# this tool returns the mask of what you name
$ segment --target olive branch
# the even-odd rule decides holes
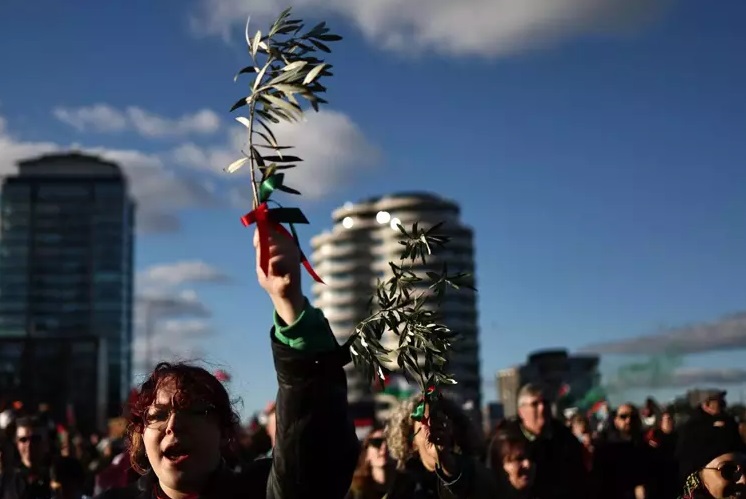
[[[451,238],[438,232],[442,223],[423,230],[416,221],[408,232],[401,224],[396,224],[402,235],[399,243],[403,246],[399,263],[389,262],[392,276],[385,280],[378,280],[375,292],[369,303],[371,315],[358,324],[350,346],[355,365],[364,372],[370,381],[384,382],[386,365],[394,361],[405,376],[415,381],[425,393],[428,388],[446,384],[456,384],[456,380],[446,372],[449,351],[459,335],[443,324],[438,309],[448,290],[457,291],[465,288],[475,291],[471,274],[461,272],[449,273],[447,262],[441,262],[439,272],[427,261],[447,244]],[[388,330],[398,337],[398,346],[393,350],[382,345],[382,337]]]
[[[400,225],[402,250],[399,263],[389,263],[393,276],[384,281],[379,280],[369,304],[371,315],[359,323],[354,334],[348,343],[355,363],[372,379],[383,381],[385,365],[395,359],[399,369],[418,383],[425,393],[430,386],[456,383],[452,376],[445,373],[448,352],[458,335],[441,322],[437,309],[447,290],[473,289],[471,275],[464,273],[449,274],[446,262],[439,271],[427,270],[428,258],[449,242],[449,237],[436,233],[442,224],[426,229],[419,228],[416,222],[410,232]],[[248,106],[247,115],[235,117],[248,131],[248,141],[243,156],[224,169],[231,174],[248,164],[250,172],[254,209],[266,201],[273,189],[297,195],[298,191],[285,185],[282,170],[293,168],[303,160],[299,157],[285,153],[294,146],[280,144],[272,130],[272,125],[282,122],[297,122],[303,119],[302,99],[316,111],[327,101],[319,96],[328,90],[321,82],[322,78],[333,76],[331,65],[316,56],[320,52],[331,53],[328,43],[342,40],[340,36],[332,33],[323,22],[306,31],[302,20],[290,18],[291,12],[290,8],[283,11],[265,34],[260,30],[251,36],[247,19],[245,36],[252,64],[241,69],[234,77],[234,82],[243,74],[255,74],[248,96],[240,98],[231,108],[231,112]],[[380,344],[385,331],[390,331],[399,338],[398,348],[391,350]]]
[[[317,112],[320,105],[328,102],[319,96],[327,90],[321,83],[322,78],[332,76],[330,65],[314,55],[320,52],[331,53],[327,43],[338,41],[341,37],[332,33],[323,22],[305,32],[302,19],[290,19],[291,9],[287,7],[264,35],[260,29],[252,36],[249,32],[249,19],[246,24],[246,39],[252,64],[243,68],[235,75],[234,82],[243,74],[255,74],[249,95],[240,99],[231,107],[230,112],[248,106],[248,116],[240,116],[235,119],[248,129],[248,151],[242,150],[243,156],[224,169],[232,174],[248,163],[251,176],[254,208],[262,202],[261,185],[278,171],[295,167],[303,159],[283,153],[293,147],[279,144],[271,126],[282,121],[295,122],[302,120],[304,112],[299,99],[305,100]],[[297,190],[287,187],[281,181],[273,187],[289,194],[300,194]]]

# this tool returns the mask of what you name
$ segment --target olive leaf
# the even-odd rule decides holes
[[[245,36],[251,63],[238,71],[233,80],[238,81],[242,75],[255,75],[248,89],[248,94],[235,102],[229,111],[245,110],[245,115],[235,119],[248,130],[248,142],[243,156],[224,169],[231,174],[246,165],[249,166],[254,205],[259,205],[259,184],[269,176],[266,172],[297,166],[286,164],[302,162],[302,158],[282,154],[292,146],[279,144],[271,128],[282,121],[297,122],[303,119],[304,109],[299,99],[303,99],[315,111],[319,111],[319,105],[328,102],[317,95],[326,92],[326,87],[320,83],[322,79],[331,76],[331,66],[314,54],[331,52],[328,44],[343,38],[331,32],[324,22],[306,31],[302,19],[291,19],[291,8],[286,8],[266,31],[258,30],[252,35],[249,31],[250,17],[247,21]],[[271,149],[272,153],[262,157],[257,148]],[[284,192],[297,193],[295,189],[284,185]],[[279,166],[275,164],[267,168],[266,163],[284,163]]]
[[[449,352],[458,335],[447,327],[437,311],[448,290],[456,291],[466,289],[476,291],[471,274],[463,273],[449,273],[447,263],[441,264],[439,269],[431,270],[433,264],[428,264],[428,259],[446,246],[451,238],[441,233],[442,223],[425,229],[415,222],[409,231],[400,224],[396,224],[402,236],[399,242],[402,247],[399,263],[389,262],[391,277],[385,280],[379,279],[374,294],[369,303],[371,315],[359,323],[350,341],[350,348],[355,365],[365,374],[370,382],[376,380],[383,382],[387,364],[395,363],[405,376],[418,384],[423,392],[431,386],[456,384],[456,380],[446,372]],[[394,349],[382,346],[383,336],[387,331],[398,337],[397,345]]]

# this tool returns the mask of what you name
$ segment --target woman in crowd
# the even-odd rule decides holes
[[[524,437],[510,430],[506,422],[502,422],[497,428],[495,435],[490,444],[488,456],[488,465],[496,476],[499,489],[499,499],[531,499],[535,497],[532,492],[532,488],[535,476],[535,466],[528,454],[527,443]]]
[[[257,272],[260,284],[267,292],[275,308],[275,323],[271,333],[272,350],[278,379],[276,444],[272,458],[259,460],[240,474],[230,471],[222,457],[235,442],[239,421],[223,383],[206,370],[193,365],[160,363],[141,386],[129,412],[128,435],[132,464],[143,476],[128,494],[105,492],[102,497],[121,497],[142,499],[231,498],[248,499],[343,498],[348,492],[358,450],[358,442],[348,415],[346,381],[343,367],[349,360],[348,352],[338,346],[322,313],[311,307],[301,291],[298,249],[292,239],[274,232],[270,237],[269,266],[266,276],[259,266],[261,256],[257,250]]]
[[[683,428],[678,450],[680,471],[686,478],[683,492],[679,499],[718,499],[746,497],[746,478],[743,473],[746,462],[746,448],[738,432],[728,425],[720,425],[716,423]]]
[[[432,415],[429,406],[425,406],[424,417],[421,421],[413,420],[412,415],[416,407],[421,401],[420,397],[414,397],[402,403],[392,412],[385,429],[386,439],[392,458],[396,461],[397,470],[386,499],[417,499],[428,498],[451,499],[494,499],[497,495],[496,481],[487,468],[479,462],[481,439],[475,427],[465,414],[454,402],[444,397],[440,398]]]
[[[394,471],[388,450],[383,428],[376,426],[364,440],[357,466],[353,475],[352,485],[348,499],[380,499],[384,497],[387,491]]]

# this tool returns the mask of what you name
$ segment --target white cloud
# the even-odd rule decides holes
[[[212,316],[212,312],[199,297],[195,291],[190,289],[178,291],[163,289],[149,290],[138,293],[136,308],[136,322],[141,325],[150,320],[162,320],[170,318],[208,318]]]
[[[209,320],[212,315],[211,311],[194,290],[186,290],[178,291],[162,289],[138,294],[135,310],[135,332],[132,349],[133,361],[137,370],[146,370],[152,367],[155,362],[192,359],[199,350],[199,340],[213,332]]]
[[[225,203],[211,185],[190,175],[179,175],[167,167],[160,155],[144,153],[136,150],[101,148],[87,148],[75,147],[83,152],[93,154],[120,164],[129,181],[130,189],[137,203],[137,215],[136,226],[139,233],[154,233],[171,232],[181,228],[177,213],[184,208],[202,207],[207,208],[219,206]],[[0,176],[17,173],[17,161],[45,154],[70,150],[71,148],[50,141],[36,142],[23,140],[10,133],[5,119],[0,115]]]
[[[229,205],[244,206],[250,204],[248,182],[238,182],[222,169],[239,157],[247,139],[245,127],[237,123],[229,130],[225,143],[212,147],[204,147],[188,142],[171,149],[155,153],[147,153],[131,149],[117,149],[97,147],[66,146],[53,142],[38,142],[26,141],[11,134],[4,117],[0,116],[0,175],[16,173],[16,161],[49,153],[73,150],[96,155],[119,164],[128,178],[131,192],[136,201],[137,211],[136,227],[139,233],[167,233],[179,231],[181,225],[179,214],[182,210],[192,208],[217,208]],[[297,168],[289,171],[288,184],[302,192],[305,200],[319,199],[346,184],[377,162],[380,153],[368,141],[358,126],[346,115],[337,111],[323,110],[319,113],[309,112],[303,122],[274,124],[273,129],[279,141],[296,147],[289,152],[304,159]],[[155,130],[168,128],[158,118],[138,126]],[[113,109],[98,104],[89,109],[109,109],[109,111],[93,111],[83,116],[105,116]],[[154,115],[143,111],[146,121]],[[217,186],[235,186],[222,191]],[[246,175],[247,171],[240,171],[237,175]]]
[[[127,130],[132,130],[145,137],[151,138],[174,137],[180,137],[194,134],[199,135],[214,134],[220,127],[220,120],[217,114],[212,110],[204,109],[173,119],[160,116],[135,106],[130,106],[122,110],[118,109],[106,104],[96,104],[77,108],[59,107],[55,108],[52,113],[57,119],[80,131],[90,131],[106,133],[121,132]]]
[[[126,115],[120,111],[104,104],[97,104],[92,106],[79,108],[75,109],[59,107],[53,110],[53,114],[58,120],[71,126],[80,131],[85,131],[91,129],[101,132],[119,132],[128,128],[128,121]]]
[[[363,171],[375,165],[380,156],[379,152],[367,139],[357,124],[346,115],[340,112],[322,109],[318,112],[306,112],[304,121],[295,123],[282,122],[271,127],[280,144],[295,146],[286,153],[301,157],[303,161],[295,168],[287,172],[287,183],[301,192],[305,199],[319,199],[351,181]],[[179,146],[172,152],[172,159],[179,164],[197,169],[208,169],[221,172],[229,164],[240,157],[240,151],[245,148],[247,138],[245,128],[237,122],[228,143],[221,147],[203,148],[191,143]],[[239,197],[251,195],[247,189],[241,189]],[[235,174],[245,174],[245,168]]]
[[[137,273],[137,289],[144,294],[156,290],[173,289],[178,288],[186,284],[201,283],[227,283],[231,281],[230,277],[222,271],[206,262],[198,260],[186,260],[172,263],[153,265]]]
[[[203,350],[192,336],[186,342],[182,331],[167,330],[158,326],[149,340],[144,334],[134,338],[132,346],[132,353],[135,375],[144,374],[155,366],[159,362],[195,361],[205,356]]]
[[[211,283],[226,283],[231,281],[227,275],[209,264],[199,261],[183,261],[169,264],[154,265],[138,272],[136,279],[137,299],[135,309],[135,335],[133,343],[133,359],[137,369],[146,370],[153,367],[155,362],[191,359],[201,356],[200,341],[214,332],[209,320],[212,315],[210,308],[202,301],[194,289],[179,289],[188,284]]]
[[[432,50],[448,55],[471,54],[486,56],[499,56],[544,45],[574,36],[589,34],[612,34],[625,33],[649,20],[672,0],[383,0],[296,0],[293,4],[302,11],[309,11],[316,15],[323,15],[324,11],[337,13],[351,20],[377,46],[405,52]],[[248,15],[263,22],[277,15],[287,4],[278,0],[200,0],[197,11],[191,16],[191,24],[196,33],[207,35],[218,35],[228,39],[233,27],[243,25]]]
[[[213,329],[209,322],[201,319],[171,319],[163,321],[158,329],[162,334],[173,335],[177,335],[182,338],[200,338],[212,333]]]

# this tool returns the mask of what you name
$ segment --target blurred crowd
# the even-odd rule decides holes
[[[744,422],[739,422],[742,416],[728,413],[725,391],[703,391],[698,407],[684,415],[649,400],[640,408],[628,402],[611,410],[585,414],[570,410],[555,416],[540,385],[525,385],[518,395],[518,416],[500,421],[486,432],[476,426],[456,403],[444,397],[423,422],[411,417],[421,400],[417,396],[402,401],[392,412],[388,420],[374,425],[362,440],[347,499],[446,498],[601,499],[670,499],[696,497],[740,497],[743,487]],[[136,483],[141,474],[133,468],[125,420],[112,420],[108,434],[84,435],[51,419],[48,405],[42,404],[36,412],[11,407],[1,413],[0,499],[79,499],[91,497]],[[276,437],[276,405],[274,401],[237,430],[235,442],[221,452],[226,467],[239,474],[258,460],[271,459]],[[437,446],[431,443],[439,420],[444,422]]]

